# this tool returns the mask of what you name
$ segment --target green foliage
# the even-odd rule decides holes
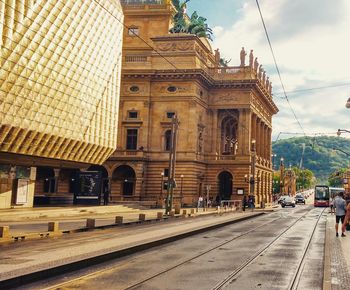
[[[212,34],[213,32],[211,28],[210,29],[207,23],[206,24],[207,19],[198,15],[196,11],[192,13],[189,22],[185,11],[187,3],[191,0],[186,0],[182,2],[179,0],[172,0],[172,2],[177,11],[174,17],[174,27],[169,31],[172,33],[187,33],[196,35],[199,37],[206,37],[212,41]]]
[[[330,186],[335,187],[343,187],[343,177],[344,173],[348,170],[346,168],[342,168],[340,169],[335,171],[330,174],[328,178],[328,182]]]
[[[298,167],[292,167],[292,169],[294,172],[296,176],[296,189],[298,190],[302,189],[311,188],[315,185],[315,177],[312,171],[308,169],[301,169]]]
[[[302,144],[305,143],[305,152],[303,158],[303,168],[308,169],[314,173],[318,183],[322,183],[326,184],[328,182],[328,178],[331,173],[348,166],[350,157],[343,153],[339,149],[350,153],[350,140],[342,137],[333,137],[322,136],[318,137],[300,137],[280,140],[276,142],[273,142],[273,152],[277,155],[274,161],[275,167],[277,168],[281,157],[283,157],[285,166],[289,168],[289,165],[299,167],[302,153]],[[333,148],[337,149],[339,150],[333,150]]]

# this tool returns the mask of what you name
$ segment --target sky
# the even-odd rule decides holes
[[[273,98],[279,109],[279,113],[273,117],[273,141],[277,138],[288,138],[293,136],[279,132],[300,133],[312,136],[322,133],[334,135],[338,128],[350,130],[350,109],[345,108],[345,104],[350,95],[350,0],[326,0],[259,0],[260,6],[284,86],[289,102],[284,97],[282,86],[280,81],[263,27],[258,8],[255,0],[191,0],[187,5],[187,11],[189,15],[195,10],[201,16],[208,18],[207,22],[214,32],[213,49],[220,48],[221,56],[228,60],[231,59],[230,66],[239,66],[239,53],[242,45],[249,54],[250,49],[254,49],[254,55],[263,66],[273,84]],[[294,116],[291,107],[300,123],[301,127]],[[332,88],[314,89],[328,86]]]

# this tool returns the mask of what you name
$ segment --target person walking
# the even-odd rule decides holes
[[[350,203],[348,203],[346,208],[346,212],[344,222],[342,225],[342,232],[345,233],[347,225],[348,227],[350,223]]]
[[[335,227],[336,233],[336,237],[340,236],[339,235],[338,232],[339,224],[340,220],[342,224],[342,237],[345,237],[345,222],[346,206],[346,202],[343,197],[343,192],[339,192],[338,196],[334,199],[334,204],[336,216],[336,223]]]
[[[247,199],[246,195],[244,195],[242,201],[242,208],[244,212],[247,205]]]

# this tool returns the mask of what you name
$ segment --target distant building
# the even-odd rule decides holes
[[[140,201],[148,204],[161,206],[166,195],[169,152],[171,120],[175,114],[179,120],[176,171],[175,177],[177,186],[174,191],[174,202],[193,206],[201,195],[214,201],[227,200],[242,200],[242,194],[249,194],[251,185],[244,178],[252,172],[252,155],[251,146],[252,140],[256,139],[255,189],[256,203],[271,202],[272,184],[271,142],[272,118],[278,111],[271,94],[271,85],[258,69],[256,65],[246,65],[234,67],[219,67],[219,51],[214,52],[207,39],[187,34],[169,34],[175,10],[170,1],[132,1],[122,0],[126,27],[123,36],[123,62],[117,150],[100,168],[111,188],[112,201]]]
[[[123,14],[119,0],[94,1],[90,0],[58,1],[15,0],[0,2],[0,45],[1,49],[0,86],[0,208],[18,207],[31,207],[34,201],[49,202],[49,198],[59,198],[73,200],[73,188],[76,184],[75,176],[79,168],[86,169],[92,164],[101,164],[115,151],[117,139],[117,130],[116,126],[118,117],[123,21]]]

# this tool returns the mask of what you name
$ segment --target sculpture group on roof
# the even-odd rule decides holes
[[[187,16],[186,11],[187,3],[191,0],[186,0],[182,1],[178,0],[172,0],[172,2],[177,11],[174,16],[173,21],[174,19],[174,26],[170,30],[171,33],[185,33],[197,35],[199,37],[205,37],[212,40],[212,36],[213,32],[206,22],[207,20],[206,18],[199,16],[195,10],[191,16],[189,20]]]
[[[263,68],[261,64],[259,65],[257,57],[254,58],[253,50],[250,50],[249,59],[249,67],[256,73],[258,78],[262,83],[265,87],[269,94],[272,94],[272,82],[270,81],[268,76],[266,76],[266,72]],[[243,46],[240,52],[240,67],[245,67],[245,61],[247,53],[246,52]]]

